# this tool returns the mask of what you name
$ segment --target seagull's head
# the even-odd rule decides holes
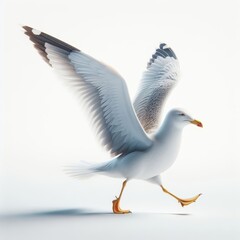
[[[168,113],[168,117],[176,126],[183,127],[191,123],[199,127],[203,127],[202,123],[199,121],[193,118],[188,114],[182,110],[180,109],[173,109]]]

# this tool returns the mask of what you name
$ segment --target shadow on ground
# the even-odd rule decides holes
[[[43,217],[57,217],[57,216],[61,217],[61,216],[65,217],[70,216],[68,217],[77,216],[86,216],[103,215],[112,214],[112,212],[102,211],[96,211],[88,209],[59,209],[61,210],[42,211],[30,212],[26,213],[12,214],[0,215],[0,219],[22,218]]]
[[[40,211],[23,213],[13,214],[0,215],[0,220],[14,219],[23,218],[35,218],[48,217],[71,217],[75,216],[78,217],[85,216],[83,217],[90,216],[113,215],[115,215],[111,212],[105,211],[100,211],[88,209],[82,209],[84,208],[80,209],[64,209],[45,211]],[[187,213],[169,213],[149,212],[135,212],[137,213],[132,213],[127,215],[152,215],[150,214],[157,215],[166,215],[185,216],[191,216],[191,214]]]

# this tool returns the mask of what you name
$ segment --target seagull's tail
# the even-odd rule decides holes
[[[109,161],[101,163],[91,163],[84,161],[80,161],[78,164],[70,166],[66,166],[64,169],[64,170],[68,175],[81,179],[89,178],[97,174],[104,175],[110,175],[108,174],[111,170],[113,165],[113,161]]]

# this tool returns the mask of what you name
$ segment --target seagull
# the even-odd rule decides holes
[[[181,109],[173,109],[168,112],[160,127],[161,113],[166,99],[169,94],[178,81],[179,75],[179,62],[173,50],[166,43],[161,43],[149,61],[142,77],[137,95],[133,103],[131,103],[126,83],[122,76],[113,69],[76,48],[52,36],[28,26],[23,26],[25,33],[33,43],[39,53],[47,63],[60,74],[65,81],[74,85],[82,101],[89,109],[89,113],[96,130],[97,135],[101,143],[112,156],[110,160],[100,163],[81,162],[69,170],[73,175],[81,178],[90,177],[96,174],[105,175],[111,177],[124,179],[120,193],[118,197],[112,201],[112,209],[114,214],[124,214],[132,212],[130,210],[121,210],[120,203],[123,192],[127,182],[133,179],[140,179],[160,186],[163,191],[177,200],[182,206],[186,206],[196,201],[201,194],[195,196],[187,199],[180,198],[170,192],[163,186],[160,175],[170,167],[176,160],[180,147],[182,132],[185,126],[193,124],[199,127],[203,127],[201,122],[193,118]]]

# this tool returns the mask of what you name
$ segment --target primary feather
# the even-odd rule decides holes
[[[149,133],[159,127],[160,116],[163,106],[168,95],[175,85],[178,79],[179,73],[179,64],[175,54],[166,44],[162,43],[153,55],[149,62],[147,66],[147,70],[143,74],[143,75],[138,93],[134,102],[134,107],[139,120],[147,133]]]
[[[68,82],[74,82],[82,99],[89,108],[93,121],[98,128],[98,134],[102,140],[102,144],[113,154],[126,154],[135,151],[141,151],[149,148],[152,144],[152,140],[149,139],[139,122],[132,106],[124,79],[116,72],[107,66],[84,53],[76,48],[61,41],[45,33],[37,31],[30,27],[24,26],[26,33],[44,59],[51,66],[65,78]]]

